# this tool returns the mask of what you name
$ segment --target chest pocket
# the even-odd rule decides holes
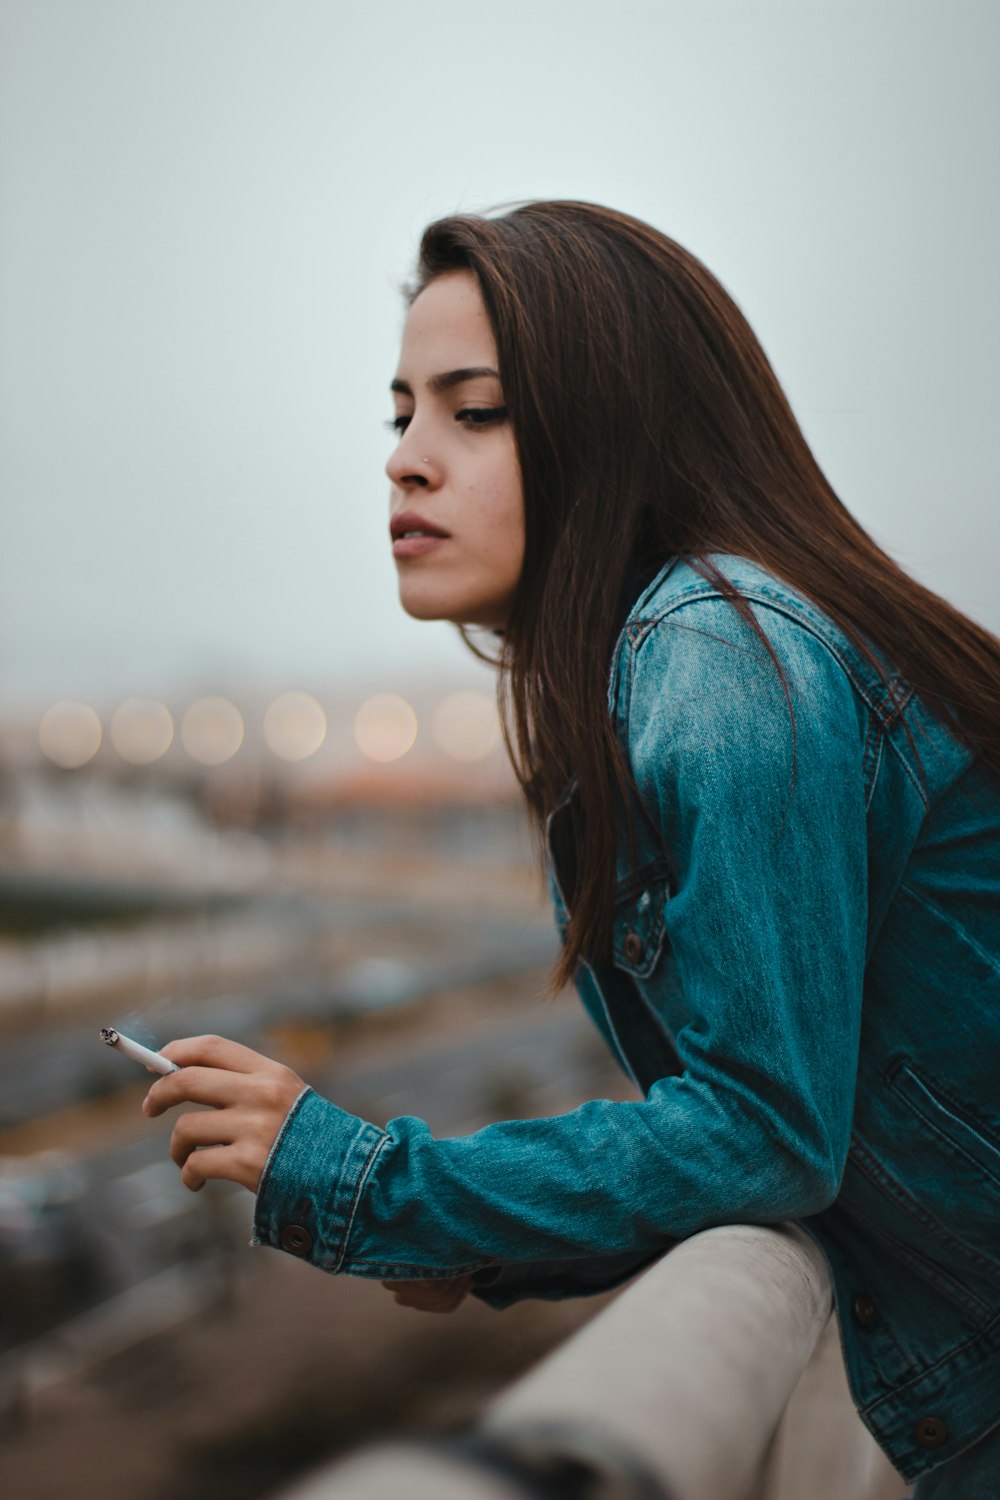
[[[638,869],[631,869],[623,852],[619,848],[618,877],[612,926],[611,954],[613,967],[639,979],[647,979],[657,966],[665,939],[664,909],[669,891],[669,872],[667,860],[660,849],[650,847],[651,841],[647,838],[645,850],[639,849]],[[564,934],[567,923],[567,911],[572,909],[578,875],[575,821],[578,817],[577,792],[574,786],[548,819],[549,885],[559,931]],[[637,825],[641,836],[644,827],[641,816]]]
[[[612,957],[614,966],[639,979],[649,978],[660,959],[665,940],[665,905],[668,894],[667,874],[662,865],[653,865],[631,877],[619,893],[616,902],[612,935]]]

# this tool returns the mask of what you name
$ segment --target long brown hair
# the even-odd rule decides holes
[[[508,750],[538,827],[576,776],[580,791],[579,878],[556,983],[566,982],[582,957],[608,957],[614,896],[616,796],[627,798],[631,778],[607,710],[607,680],[624,590],[635,573],[680,554],[716,583],[758,631],[749,607],[712,566],[711,553],[742,554],[778,575],[821,607],[876,667],[871,642],[973,751],[1000,773],[1000,641],[900,570],[846,510],[821,472],[757,338],[731,297],[696,258],[655,228],[624,214],[580,201],[527,202],[500,216],[454,216],[430,224],[423,237],[413,297],[438,275],[466,267],[476,275],[496,340],[503,391],[517,444],[525,504],[525,562],[501,649],[501,690]]]

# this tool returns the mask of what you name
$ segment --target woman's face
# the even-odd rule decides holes
[[[399,441],[385,468],[391,481],[390,528],[402,606],[412,617],[504,629],[522,568],[524,549],[524,512],[519,465],[499,379],[496,347],[474,273],[462,270],[439,276],[418,295],[406,319],[397,376],[392,383]]]

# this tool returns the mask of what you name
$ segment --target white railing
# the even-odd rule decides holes
[[[468,1440],[448,1447],[401,1443],[361,1452],[288,1491],[282,1500],[516,1500],[548,1494],[591,1500],[902,1500],[905,1489],[851,1408],[832,1319],[830,1275],[817,1245],[796,1225],[772,1228],[728,1225],[685,1240],[637,1279],[594,1319],[490,1405]]]

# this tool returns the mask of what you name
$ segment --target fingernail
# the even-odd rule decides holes
[[[149,1103],[149,1097],[148,1095],[143,1098],[141,1108],[143,1113],[149,1113],[148,1107]]]

